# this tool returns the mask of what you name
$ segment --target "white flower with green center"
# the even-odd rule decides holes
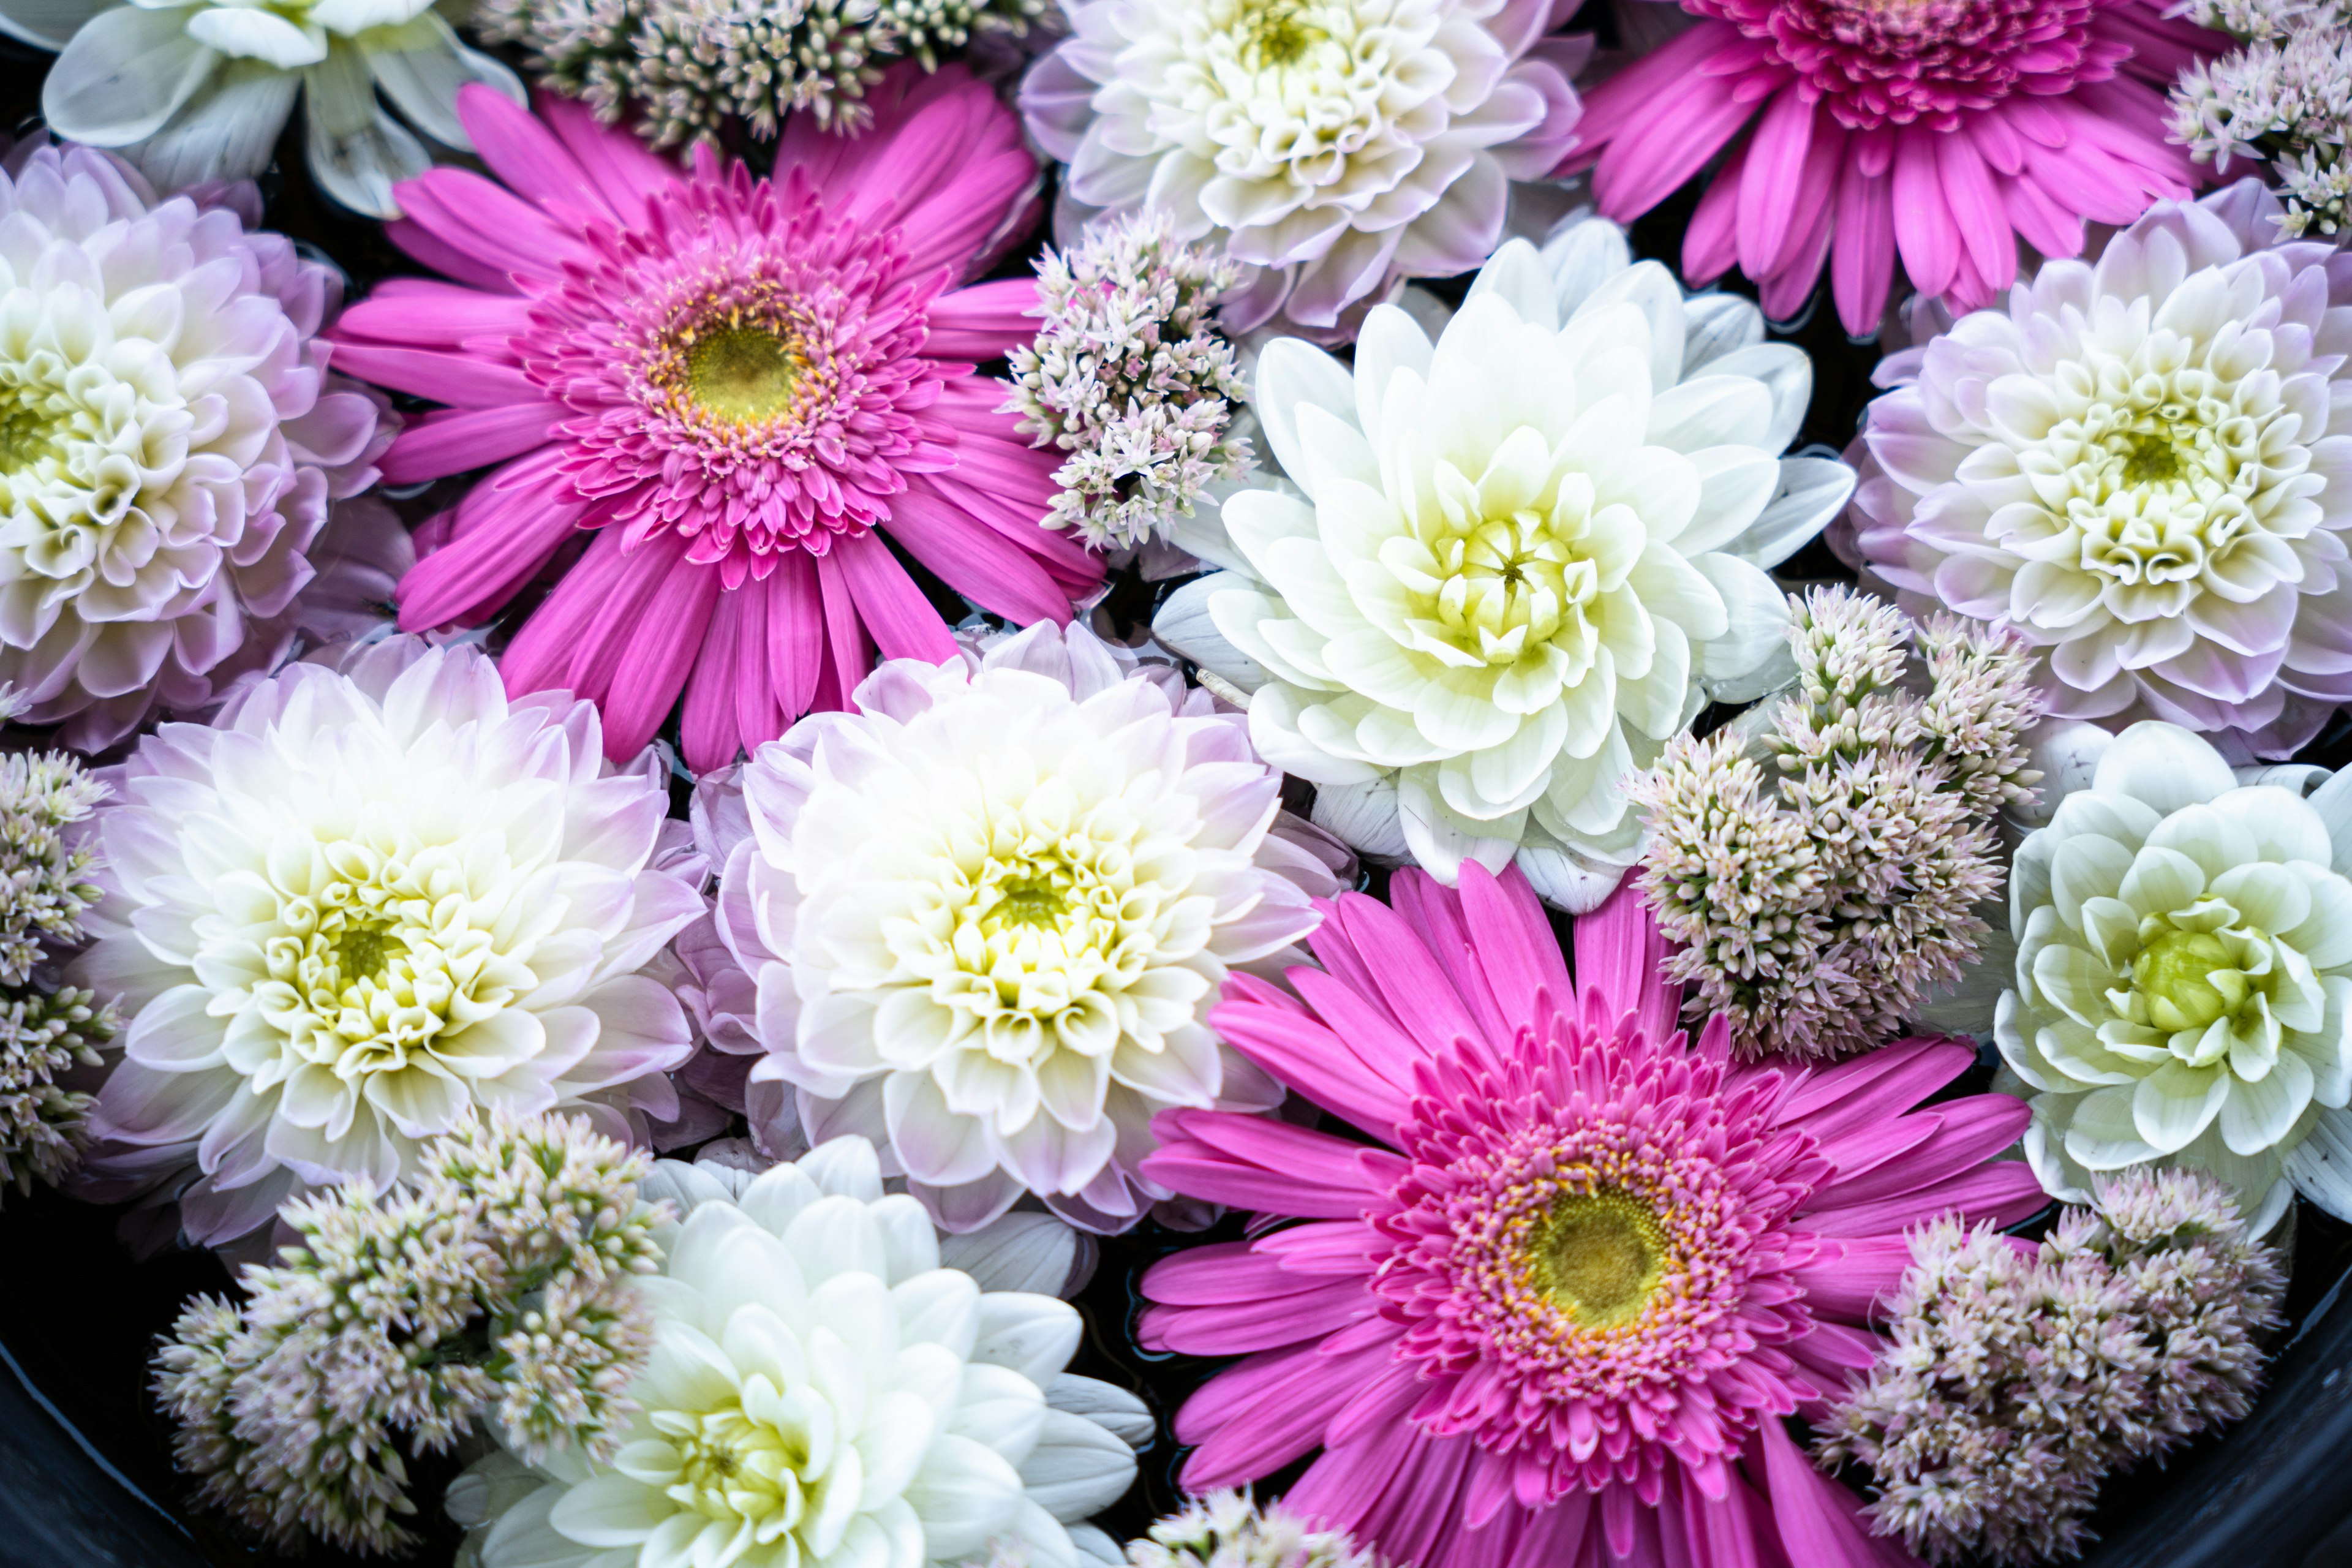
[[[944,1245],[916,1199],[886,1193],[872,1144],[846,1137],[759,1174],[664,1161],[642,1192],[677,1203],[684,1219],[657,1234],[667,1258],[661,1275],[638,1280],[655,1323],[655,1350],[629,1393],[641,1410],[609,1467],[560,1449],[531,1468],[503,1454],[477,1466],[451,1489],[451,1512],[476,1528],[462,1559],[472,1568],[919,1568],[1016,1545],[1036,1568],[1077,1568],[1083,1559],[1116,1561],[1116,1547],[1083,1521],[1129,1489],[1151,1418],[1133,1394],[1064,1371],[1082,1336],[1078,1313],[1057,1298],[1076,1254],[1067,1227],[1045,1215],[1017,1215]]]
[[[1590,54],[1590,39],[1547,37],[1576,6],[1558,0],[1063,0],[1071,36],[1029,72],[1020,100],[1033,137],[1067,169],[1059,227],[1074,241],[1076,220],[1089,211],[1162,210],[1182,240],[1217,237],[1232,258],[1264,270],[1223,311],[1228,327],[1254,327],[1280,309],[1303,329],[1340,336],[1351,312],[1384,296],[1396,278],[1449,276],[1475,268],[1501,239],[1513,182],[1544,182],[1569,149],[1580,108],[1570,81]]]
[[[771,1126],[788,1085],[811,1138],[862,1132],[951,1231],[985,1225],[1029,1190],[1076,1225],[1123,1231],[1170,1192],[1140,1175],[1154,1115],[1172,1106],[1273,1106],[1280,1089],[1218,1040],[1205,1016],[1235,968],[1275,976],[1318,919],[1310,900],[1337,893],[1340,847],[1280,812],[1280,774],[1251,752],[1244,723],[1161,661],[1143,665],[1083,629],[1041,625],[943,668],[910,658],[887,661],[856,690],[856,713],[814,716],[753,756],[734,784],[707,784],[698,819],[711,859],[723,862],[718,933],[757,990],[751,1017],[737,1004],[714,1033],[750,1033],[768,1054],[751,1072],[751,1115]]]
[[[1622,788],[1712,698],[1753,699],[1789,675],[1785,600],[1766,572],[1813,536],[1847,499],[1853,476],[1836,460],[1782,458],[1809,405],[1811,364],[1799,349],[1768,342],[1756,308],[1725,295],[1686,299],[1663,265],[1631,262],[1622,232],[1598,219],[1569,226],[1541,252],[1518,240],[1498,251],[1433,343],[1413,314],[1384,305],[1368,316],[1351,370],[1295,338],[1267,344],[1258,360],[1254,408],[1287,482],[1260,483],[1177,525],[1176,542],[1229,570],[1185,585],[1157,616],[1156,634],[1248,698],[1252,736],[1267,759],[1319,786],[1316,819],[1370,854],[1410,855],[1448,884],[1470,858],[1498,872],[1516,858],[1546,899],[1590,909],[1634,857],[1638,831]]]
[[[412,637],[367,647],[343,671],[296,664],[243,694],[215,726],[173,725],[142,743],[100,821],[103,937],[71,966],[79,983],[123,1000],[125,1052],[98,1097],[90,1170],[116,1192],[179,1182],[183,1226],[198,1241],[226,1240],[262,1224],[298,1186],[362,1180],[380,1188],[414,1171],[422,1142],[485,1109],[588,1108],[618,1137],[633,1105],[668,1116],[676,1102],[664,1074],[690,1054],[691,1036],[679,1001],[648,967],[705,906],[691,879],[663,866],[667,787],[656,767],[615,771],[604,761],[594,709],[558,692],[509,700],[490,660],[472,646],[431,650]]]
[[[2170,723],[2136,723],[2101,754],[2089,786],[2066,796],[2015,857],[2011,914],[2018,945],[2014,988],[2000,997],[1994,1027],[2005,1062],[2035,1094],[2027,1151],[2049,1190],[2070,1202],[2086,1202],[2095,1173],[2156,1162],[2203,1167],[2236,1188],[2258,1232],[2283,1214],[2293,1178],[2321,1203],[2341,1208],[2340,1181],[2321,1168],[2347,1129],[2342,1111],[2352,1094],[2352,841],[2335,819],[2352,807],[2352,780],[2329,783],[2309,800],[2278,784],[2242,784],[2210,743]],[[2326,1121],[2329,1131],[2305,1152],[2305,1140]]]
[[[267,166],[299,91],[308,97],[308,162],[315,181],[337,202],[374,217],[398,217],[390,187],[428,171],[434,159],[415,132],[460,152],[473,148],[455,112],[457,90],[469,82],[483,82],[522,103],[522,84],[503,64],[461,43],[451,24],[472,10],[457,0],[0,0],[0,31],[39,48],[61,51],[43,84],[42,111],[51,132],[68,140],[120,151],[166,192],[207,181],[252,179]]]

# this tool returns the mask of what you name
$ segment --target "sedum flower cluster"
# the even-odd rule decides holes
[[[2243,44],[2238,51],[2187,68],[2171,91],[2172,137],[2223,175],[2237,159],[2269,164],[2269,180],[2284,201],[2280,227],[2288,237],[2339,236],[2352,220],[2352,163],[2346,147],[2352,140],[2352,5],[2337,0],[2198,0],[2190,13],[2200,25],[2234,33]]]
[[[1043,320],[1034,346],[1017,347],[1011,355],[1013,392],[1006,411],[1022,415],[1022,431],[1072,455],[1053,476],[1061,489],[1045,521],[1046,527],[1073,530],[1097,550],[1142,544],[1180,515],[1188,517],[1205,485],[1238,476],[1251,460],[1248,441],[1232,431],[1235,405],[1246,397],[1234,353],[1211,320],[1213,306],[1241,279],[1240,266],[1204,245],[1178,241],[1165,212],[1111,219],[1065,252],[1047,251],[1038,263],[1038,296]]]
[[[86,1119],[93,1096],[62,1081],[73,1070],[100,1066],[99,1049],[111,1042],[121,1023],[113,1009],[87,990],[47,984],[35,971],[52,948],[70,947],[85,939],[81,919],[101,895],[88,879],[95,852],[72,828],[89,817],[109,791],[69,753],[11,753],[0,761],[0,1181],[27,1193],[36,1180],[54,1184],[79,1163],[87,1142]],[[21,710],[21,697],[0,688],[0,718]]]
[[[2039,774],[2026,767],[2022,735],[2037,713],[2029,657],[2008,635],[1940,615],[1916,629],[1900,611],[1841,588],[1790,598],[1799,685],[1791,698],[1756,712],[1765,722],[1672,742],[1657,768],[1634,787],[1651,837],[1640,886],[1663,931],[1679,946],[1666,972],[1694,985],[1687,1005],[1694,1016],[1726,1016],[1741,1051],[1822,1058],[1869,1047],[1890,1037],[1931,988],[1956,982],[1989,928],[1975,909],[1999,893],[2004,873],[1993,819],[2004,805],[2028,798]],[[1926,696],[1904,689],[1916,666]]]
[[[644,1157],[594,1132],[584,1119],[499,1113],[430,1142],[416,1183],[381,1197],[361,1184],[295,1200],[281,1214],[301,1238],[272,1266],[246,1268],[242,1309],[219,1297],[194,1297],[157,1356],[156,1394],[182,1426],[175,1448],[181,1468],[204,1478],[200,1496],[286,1547],[314,1535],[358,1551],[394,1552],[413,1539],[394,1517],[415,1512],[395,1439],[404,1434],[412,1453],[444,1451],[487,1417],[510,1445],[539,1457],[563,1447],[609,1459],[635,1408],[625,1391],[651,1347],[646,1309],[625,1281],[658,1266],[653,1234],[667,1209],[640,1202],[635,1184],[651,1169]]]
[[[1864,1510],[1874,1529],[1936,1563],[1981,1560],[2010,1566],[2078,1555],[2098,1487],[2105,1476],[2170,1450],[2195,1434],[2243,1417],[2260,1376],[2262,1336],[2283,1323],[2284,1263],[2276,1250],[2251,1237],[2227,1187],[2199,1173],[2137,1171],[2103,1185],[2095,1207],[2069,1207],[2039,1247],[1946,1217],[1913,1236],[1914,1266],[1887,1308],[1894,1341],[1862,1387],[1832,1411],[1817,1452],[1825,1465],[1858,1460],[1876,1474],[1874,1499]]]
[[[935,70],[942,58],[984,32],[1024,34],[1046,7],[1043,0],[482,0],[473,23],[487,39],[524,44],[531,68],[546,84],[591,104],[606,123],[635,115],[640,131],[656,147],[716,142],[729,119],[740,119],[758,137],[773,138],[786,114],[804,110],[826,129],[855,134],[872,123],[865,96],[890,62],[906,57]]]
[[[1163,1517],[1126,1547],[1128,1561],[1137,1568],[1375,1568],[1380,1560],[1376,1553],[1360,1548],[1346,1532],[1315,1528],[1274,1504],[1260,1506],[1245,1492],[1224,1488],[1191,1501],[1181,1510]]]

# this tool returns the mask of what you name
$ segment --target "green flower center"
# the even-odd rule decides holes
[[[806,1506],[800,1472],[811,1458],[803,1443],[732,1405],[699,1415],[660,1410],[651,1415],[652,1424],[676,1449],[681,1460],[679,1479],[666,1489],[667,1497],[707,1519],[730,1523],[741,1521],[754,1525],[761,1540],[773,1540],[800,1523]]]
[[[2150,1025],[2167,1030],[2201,1029],[2243,1005],[2252,987],[2237,966],[2231,946],[2211,931],[2167,930],[2146,945],[2133,964],[2134,988],[2146,1005]]]
[[[1325,41],[1330,36],[1310,19],[1310,7],[1300,0],[1253,0],[1238,8],[1231,25],[1241,61],[1255,70],[1297,64],[1315,44]]]
[[[1527,1245],[1528,1286],[1550,1299],[1581,1329],[1607,1329],[1633,1320],[1648,1307],[1663,1277],[1669,1254],[1667,1237],[1653,1208],[1622,1189],[1603,1187],[1590,1194],[1566,1193],[1531,1226]]]
[[[692,399],[715,418],[739,423],[762,423],[791,408],[807,366],[798,346],[774,331],[757,327],[728,327],[698,338],[687,354],[686,381]]]
[[[68,422],[49,406],[45,388],[15,388],[15,395],[0,405],[0,474],[17,475],[61,456]]]

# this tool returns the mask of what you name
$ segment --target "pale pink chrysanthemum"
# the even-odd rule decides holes
[[[1796,314],[1828,264],[1838,313],[1852,333],[1874,330],[1893,288],[1897,259],[1913,289],[1978,309],[2015,280],[2020,238],[2045,257],[2074,257],[2084,248],[2084,221],[2127,225],[2153,200],[2188,196],[2199,176],[2185,151],[2169,143],[2164,88],[2182,67],[2229,47],[2228,38],[2165,16],[2151,0],[1682,0],[1698,24],[1591,92],[1568,167],[1589,167],[1601,212],[1624,222],[1652,209],[1729,146],[1685,233],[1682,266],[1695,282],[1738,268],[1762,285],[1762,306],[1777,320]]]
[[[288,237],[257,230],[261,208],[250,187],[217,187],[163,198],[127,163],[85,146],[30,144],[13,150],[0,178],[0,678],[25,696],[27,721],[60,725],[64,743],[91,752],[111,745],[161,710],[188,714],[219,702],[237,677],[278,662],[310,614],[331,513],[343,542],[399,531],[387,514],[346,501],[373,483],[394,425],[381,398],[331,370],[320,328],[339,302],[340,282],[331,267],[302,258]]]
[[[564,688],[598,702],[615,758],[640,751],[684,692],[683,752],[698,772],[723,765],[813,709],[839,709],[880,654],[941,660],[955,653],[945,623],[882,536],[982,606],[1018,622],[1068,621],[1072,596],[1100,579],[1083,546],[1038,526],[1055,497],[1052,455],[1031,450],[999,407],[1004,389],[971,373],[1032,335],[1033,279],[955,288],[1033,216],[1037,172],[1012,114],[961,67],[926,77],[908,65],[877,89],[871,132],[848,142],[793,120],[780,136],[772,181],[699,148],[685,174],[575,104],[550,99],[534,116],[487,90],[460,93],[460,114],[497,182],[446,167],[402,185],[394,241],[457,282],[393,280],[342,318],[341,363],[377,383],[452,405],[420,421],[385,458],[386,476],[403,483],[500,463],[435,531],[442,544],[403,585],[402,625],[411,630],[485,618],[539,574],[580,529],[594,537],[513,639],[501,666],[510,692]]]
[[[1940,605],[2011,630],[2035,649],[2049,712],[2120,729],[2149,717],[2206,733],[2230,731],[2258,757],[2291,756],[2352,698],[2352,672],[2341,650],[2352,634],[2352,270],[2332,245],[2286,237],[2280,200],[2251,178],[2188,203],[2158,203],[2105,244],[2096,261],[2053,261],[2010,292],[2005,308],[1971,312],[1879,367],[1883,385],[1848,456],[1861,478],[1833,546],[1916,609]],[[1942,318],[1915,312],[1914,334]]]
[[[1974,1059],[1965,1043],[1913,1038],[1835,1068],[1787,1070],[1735,1066],[1719,1017],[1691,1044],[1674,1026],[1681,989],[1660,979],[1664,946],[1629,888],[1577,924],[1575,982],[1523,877],[1496,879],[1469,862],[1456,891],[1411,870],[1396,879],[1393,909],[1356,894],[1336,900],[1310,943],[1326,971],[1291,970],[1295,995],[1245,977],[1233,980],[1213,1023],[1240,1053],[1375,1142],[1374,1146],[1267,1118],[1210,1110],[1167,1112],[1145,1175],[1188,1195],[1259,1211],[1256,1239],[1197,1248],[1159,1264],[1145,1278],[1140,1341],[1152,1349],[1247,1358],[1210,1380],[1175,1418],[1192,1490],[1252,1481],[1321,1448],[1284,1506],[1419,1568],[1532,1568],[1617,1562],[1713,1568],[1784,1561],[1813,1568],[1874,1568],[1890,1561],[1857,1521],[1858,1500],[1808,1466],[1783,1418],[1818,1415],[1878,1347],[1863,1325],[1910,1262],[1904,1227],[1945,1213],[2011,1223],[2043,1202],[2031,1176],[1991,1157],[2018,1139],[2027,1113],[2013,1098],[1985,1094],[1914,1109]]]

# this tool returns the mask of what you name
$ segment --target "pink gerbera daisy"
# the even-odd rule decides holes
[[[1590,167],[1600,209],[1622,223],[1650,210],[1738,139],[1685,232],[1683,268],[1693,281],[1710,280],[1737,266],[1760,285],[1768,316],[1794,316],[1829,262],[1836,309],[1850,332],[1875,331],[1892,288],[1897,257],[1916,290],[1980,309],[2015,280],[2019,237],[2045,257],[2074,257],[2084,248],[2084,220],[2128,225],[2154,200],[2188,196],[2199,174],[2185,150],[2169,144],[2164,89],[2186,64],[2229,47],[2228,38],[2164,16],[2152,0],[1681,0],[1698,24],[1590,93],[1570,167]]]
[[[1284,1504],[1421,1568],[1584,1568],[1607,1563],[1833,1568],[1908,1561],[1856,1522],[1857,1500],[1806,1463],[1783,1418],[1817,1413],[1878,1350],[1864,1323],[1909,1263],[1905,1227],[1944,1214],[2013,1223],[2045,1202],[2028,1169],[1990,1159],[2017,1141],[2030,1116],[2017,1099],[1985,1094],[1916,1108],[1974,1059],[1966,1043],[1912,1038],[1827,1069],[1735,1067],[1719,1017],[1690,1046],[1674,1026],[1681,991],[1659,979],[1664,942],[1628,890],[1578,924],[1573,984],[1535,895],[1516,871],[1500,882],[1468,862],[1456,892],[1411,870],[1396,878],[1393,909],[1352,893],[1331,903],[1311,946],[1328,972],[1290,971],[1298,996],[1237,976],[1212,1023],[1244,1055],[1375,1141],[1374,1145],[1237,1111],[1171,1110],[1145,1173],[1181,1194],[1259,1211],[1255,1240],[1193,1248],[1150,1270],[1139,1338],[1153,1349],[1247,1358],[1211,1380],[1176,1417],[1189,1489],[1255,1480],[1322,1447]]]
[[[1001,387],[972,370],[1034,333],[1032,279],[955,288],[1035,217],[1038,173],[1012,113],[960,67],[925,77],[908,67],[883,81],[869,133],[846,141],[794,118],[777,141],[775,177],[763,181],[702,147],[683,173],[576,104],[543,100],[538,118],[488,89],[459,94],[460,119],[498,182],[445,167],[401,185],[394,241],[456,282],[394,279],[341,318],[338,367],[451,407],[412,425],[383,461],[396,484],[502,463],[425,535],[439,545],[402,584],[401,624],[410,630],[484,618],[535,578],[577,530],[595,531],[585,550],[516,636],[501,664],[511,692],[563,687],[599,704],[613,756],[641,751],[684,690],[683,750],[698,772],[723,765],[813,709],[842,707],[876,657],[953,658],[947,625],[889,547],[895,545],[981,606],[1021,623],[1069,620],[1072,598],[1101,575],[1081,546],[1038,525],[1054,497],[1054,454],[1032,451],[1017,435]]]

